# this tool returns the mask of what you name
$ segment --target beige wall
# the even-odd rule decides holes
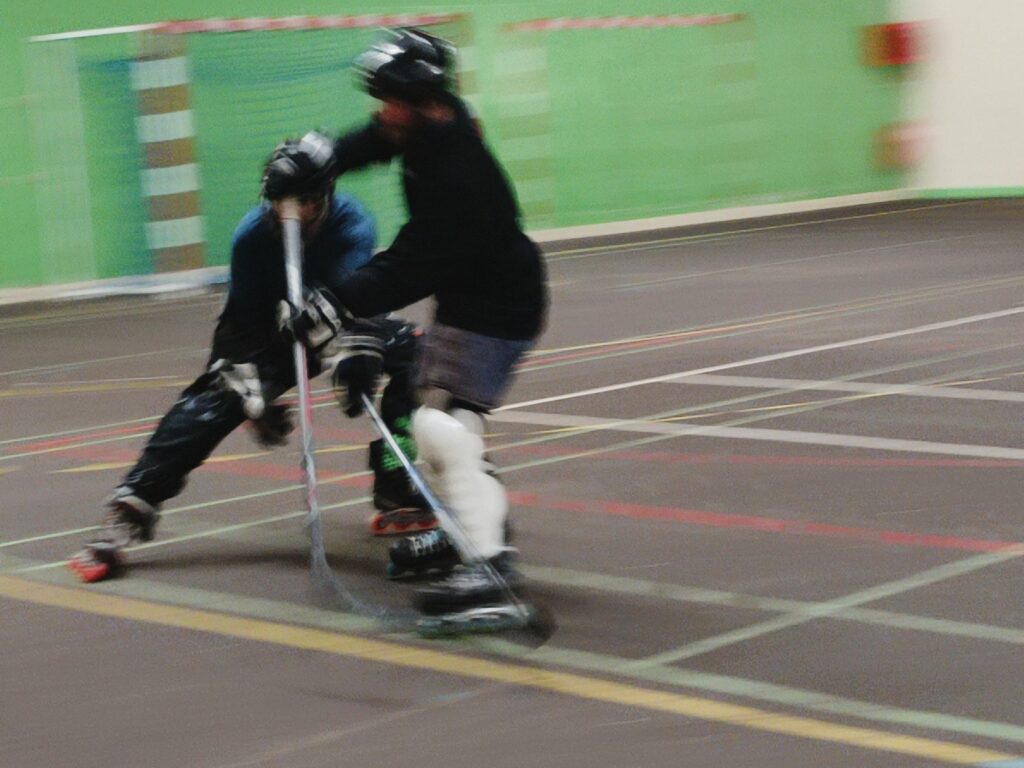
[[[908,71],[906,118],[920,122],[921,162],[908,184],[923,190],[984,190],[1012,188],[1024,191],[1024,153],[1021,149],[1024,113],[1024,0],[893,0],[893,19],[923,21],[924,61]]]

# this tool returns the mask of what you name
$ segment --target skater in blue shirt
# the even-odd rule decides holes
[[[265,165],[261,188],[262,202],[243,217],[233,236],[228,297],[215,327],[208,366],[182,394],[158,425],[137,462],[107,501],[107,511],[98,535],[68,562],[79,579],[92,584],[116,573],[125,564],[124,548],[153,539],[161,504],[182,491],[189,473],[202,464],[229,433],[246,422],[260,445],[284,445],[293,426],[286,406],[274,401],[296,384],[290,337],[279,328],[277,305],[287,297],[279,208],[285,197],[299,200],[306,285],[334,284],[372,260],[377,235],[372,218],[355,198],[334,192],[336,172],[332,142],[317,132],[280,144]],[[381,404],[382,414],[404,447],[416,455],[410,432],[410,418],[414,403],[412,374],[420,332],[411,324],[396,318],[380,316],[361,320],[347,332],[327,340],[310,357],[310,375],[316,375],[328,364],[334,372],[336,393],[344,411],[353,416],[361,410],[359,394],[375,391],[381,373],[390,377]],[[412,488],[400,465],[379,440],[370,444],[370,466],[374,473],[374,503],[378,510],[371,522],[371,533],[413,533],[435,527],[436,522]]]

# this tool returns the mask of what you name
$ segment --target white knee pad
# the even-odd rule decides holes
[[[430,465],[436,477],[438,493],[465,530],[470,541],[483,557],[490,558],[505,550],[504,527],[508,504],[504,488],[495,478],[486,473],[483,458],[484,446],[482,437],[483,419],[473,412],[456,410],[451,414],[429,407],[421,407],[413,414],[412,429],[420,456]],[[478,423],[479,433],[471,427]]]

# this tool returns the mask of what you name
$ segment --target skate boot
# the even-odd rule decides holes
[[[438,526],[425,533],[406,537],[393,544],[389,550],[389,561],[386,571],[386,578],[393,580],[415,580],[430,577],[443,577],[452,572],[461,562],[459,555],[444,530]],[[513,527],[507,518],[504,524],[505,544],[511,544],[513,537]]]
[[[473,563],[455,568],[447,578],[430,584],[417,590],[414,599],[414,605],[421,613],[431,616],[462,613],[487,606],[503,605],[510,602],[509,594],[491,576],[488,568],[481,563]],[[522,589],[524,578],[514,566],[514,550],[509,549],[500,553],[488,561],[490,565],[514,592]]]
[[[131,493],[129,489],[119,488],[107,503],[109,508],[97,536],[69,560],[68,566],[79,579],[86,583],[93,583],[121,575],[125,566],[124,548],[152,540],[159,514],[154,507]]]
[[[513,566],[513,551],[506,550],[490,560],[489,564],[506,583],[508,589],[497,583],[485,565],[480,563],[460,566],[447,579],[432,584],[417,591],[413,604],[424,614],[417,622],[416,631],[425,638],[453,637],[466,634],[491,633],[523,629],[537,625],[540,614],[532,604],[518,599],[525,580]]]
[[[445,532],[439,527],[427,532],[403,538],[390,547],[386,578],[394,580],[424,578],[428,576],[443,576],[449,574],[461,562],[458,554]]]
[[[386,466],[387,462],[383,453],[383,440],[375,440],[370,445],[369,467],[374,472],[373,503],[376,511],[369,521],[371,535],[378,536],[412,534],[437,528],[437,522],[421,494],[413,488],[403,468]]]
[[[369,522],[371,535],[378,536],[410,534],[436,529],[438,522],[420,494],[411,487],[404,470],[385,470],[374,475],[373,502],[376,510]]]

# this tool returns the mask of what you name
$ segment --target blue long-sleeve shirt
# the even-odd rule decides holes
[[[271,214],[266,203],[247,211],[234,232],[230,268],[230,283],[226,302],[219,320],[214,342],[217,355],[238,361],[246,358],[271,343],[277,329],[276,313],[279,302],[287,298],[283,240],[280,226]],[[376,226],[371,216],[356,199],[342,194],[334,194],[326,218],[311,241],[303,243],[303,279],[305,284],[333,285],[371,260],[376,244]]]

